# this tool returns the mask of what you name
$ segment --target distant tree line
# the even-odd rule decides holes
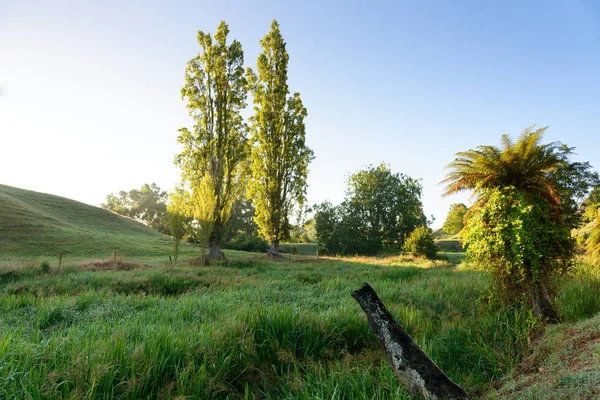
[[[106,197],[106,201],[100,206],[121,215],[134,219],[147,225],[162,233],[166,234],[170,233],[167,217],[167,209],[168,193],[162,190],[154,183],[150,184],[145,184],[139,189],[133,189],[129,191],[121,191],[116,195],[111,193]]]

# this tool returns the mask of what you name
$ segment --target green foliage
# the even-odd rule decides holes
[[[249,195],[254,201],[256,208],[255,220],[263,237],[273,244],[273,250],[276,254],[279,242],[288,238],[290,227],[289,218],[294,206],[303,204],[305,198],[307,183],[308,165],[314,157],[312,151],[305,144],[305,120],[307,113],[298,93],[289,96],[287,69],[289,56],[277,22],[273,21],[270,32],[260,41],[263,49],[257,60],[257,74],[248,68],[247,74],[254,100],[254,115],[251,119],[251,176],[248,189]]]
[[[523,132],[518,141],[514,142],[508,135],[502,135],[502,147],[490,146],[479,146],[475,149],[457,153],[457,158],[446,167],[451,170],[442,182],[446,184],[444,196],[466,190],[474,190],[476,196],[480,196],[488,190],[511,186],[523,192],[536,194],[542,197],[565,224],[572,229],[578,227],[579,219],[576,203],[585,196],[591,187],[598,184],[598,174],[593,172],[589,164],[569,161],[574,149],[557,142],[540,144],[547,127],[534,130],[531,126]]]
[[[317,256],[318,244],[316,243],[288,243],[281,245],[280,252],[288,253],[292,254],[292,248],[295,248],[298,255]]]
[[[365,234],[373,241],[381,242],[383,247],[394,248],[401,248],[403,237],[413,231],[415,227],[426,223],[421,201],[422,187],[419,181],[400,173],[393,173],[386,164],[382,163],[378,167],[370,166],[349,176],[346,194],[346,200],[351,211],[356,217],[364,221]]]
[[[344,202],[340,205],[334,207],[330,202],[325,202],[314,206],[317,237],[320,246],[318,254],[325,255],[375,255],[381,249],[382,244],[367,236],[364,222],[351,212],[348,202]]]
[[[198,43],[203,51],[188,62],[185,77],[185,84],[181,91],[182,97],[186,100],[189,114],[195,121],[192,129],[180,128],[178,140],[184,150],[176,156],[175,162],[182,170],[183,179],[193,188],[200,185],[202,180],[209,174],[215,199],[211,220],[213,225],[209,240],[212,256],[217,258],[222,238],[224,225],[229,218],[234,201],[245,187],[243,183],[244,163],[247,158],[246,126],[240,113],[246,106],[247,81],[244,75],[243,64],[244,60],[242,46],[237,40],[227,44],[229,29],[225,23],[221,21],[214,36],[198,31]]]
[[[435,244],[432,230],[425,226],[420,226],[415,228],[411,234],[407,238],[404,244],[404,250],[418,257],[425,257],[433,260],[437,254],[437,247]]]
[[[596,223],[592,232],[587,240],[586,244],[587,248],[587,253],[591,260],[596,266],[600,266],[600,208],[597,213]]]
[[[572,264],[574,250],[569,228],[557,221],[546,201],[539,193],[526,194],[512,186],[500,189],[488,189],[480,198],[479,206],[469,215],[463,238],[467,246],[467,257],[489,270],[498,283],[504,298],[512,300],[526,296],[530,293],[531,285],[540,282],[548,283],[552,277],[565,272]]]
[[[41,273],[46,274],[50,272],[50,266],[49,262],[45,261],[42,261],[40,265],[40,269]]]
[[[312,214],[312,208],[306,206],[298,210],[297,217],[295,224],[291,225],[290,232],[290,236],[289,241],[293,243],[311,243],[316,242],[316,234],[315,221],[312,215],[309,219],[309,214]]]
[[[269,251],[269,243],[265,240],[257,235],[238,235],[228,243],[227,242],[226,248],[233,250],[245,251],[250,252],[259,252],[263,253]]]
[[[173,238],[174,261],[177,263],[179,247],[181,241],[187,233],[189,229],[188,223],[189,217],[188,217],[190,206],[187,192],[180,188],[176,188],[170,195],[170,201],[167,205],[167,213],[171,235]]]
[[[231,215],[224,227],[224,235],[223,237],[225,247],[232,241],[245,237],[259,237],[258,227],[254,221],[255,212],[255,208],[252,200],[238,197],[233,204]]]
[[[355,254],[373,255],[384,249],[401,249],[404,237],[414,230],[416,226],[425,224],[426,220],[422,210],[421,195],[421,185],[418,181],[403,174],[394,173],[383,163],[377,167],[370,166],[350,176],[345,200],[337,207],[328,202],[315,206],[315,223],[317,238],[323,250],[330,254],[351,255]]]
[[[593,189],[588,197],[583,201],[582,206],[584,210],[583,218],[585,222],[595,221],[597,215],[600,210],[600,186],[598,186]]]
[[[443,226],[443,230],[450,235],[454,235],[460,232],[464,227],[464,218],[468,210],[465,204],[460,203],[458,204],[452,204],[449,211],[445,222]]]
[[[128,192],[124,191],[120,191],[118,197],[112,193],[107,196],[105,203],[101,204],[101,207],[114,212],[120,215],[135,219],[162,233],[168,233],[169,231],[166,204],[168,196],[167,192],[163,191],[154,183],[150,184],[144,184],[139,190],[133,189]]]
[[[214,182],[210,174],[206,173],[203,178],[192,187],[190,206],[190,211],[196,223],[197,231],[201,246],[203,255],[202,254],[203,263],[205,257],[204,252],[209,238],[213,230],[216,217],[214,212],[218,199],[214,187]]]
[[[447,166],[450,170],[445,180],[445,195],[465,190],[474,190],[477,199],[465,230],[464,241],[468,246],[469,256],[490,270],[505,298],[514,302],[529,295],[536,315],[551,322],[558,322],[558,316],[551,304],[547,288],[550,278],[572,265],[574,243],[570,237],[570,231],[578,226],[580,219],[576,205],[598,181],[598,174],[592,171],[589,163],[570,162],[570,157],[575,150],[557,142],[541,144],[545,128],[535,130],[531,127],[525,130],[515,143],[508,135],[502,135],[502,147],[480,146],[475,149],[457,153],[456,159]]]

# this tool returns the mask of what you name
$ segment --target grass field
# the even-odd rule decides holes
[[[285,243],[280,246],[280,250],[284,253],[288,254],[292,253],[292,248],[295,247],[297,254],[304,255],[313,256],[317,256],[318,244],[314,243]]]
[[[170,241],[138,224],[95,208],[92,216],[86,218],[85,204],[67,203],[75,211],[69,212],[60,198],[0,186],[2,198],[16,212],[32,211],[34,215],[22,214],[23,224],[3,208],[1,229],[11,234],[2,238],[0,257],[0,398],[30,399],[183,398],[348,399],[385,399],[408,398],[384,358],[377,339],[370,331],[366,317],[349,294],[367,280],[399,321],[439,366],[476,398],[490,393],[490,383],[505,378],[527,354],[532,339],[540,329],[531,312],[520,309],[491,309],[484,301],[488,279],[484,272],[457,265],[463,255],[446,254],[447,261],[416,260],[408,257],[323,259],[298,255],[275,262],[262,255],[227,251],[228,263],[201,267],[185,261],[174,267],[165,261],[170,249]],[[557,284],[556,307],[568,323],[591,317],[600,311],[600,273],[581,264],[576,275]],[[53,262],[46,273],[39,263],[64,248],[72,249],[59,270]],[[89,262],[108,257],[114,247],[126,258],[121,262]],[[188,246],[182,258],[187,261],[197,256],[198,249]],[[509,396],[511,381],[504,381],[503,395]],[[66,208],[63,215],[56,208]]]
[[[176,398],[183,395],[193,398],[407,398],[382,355],[376,337],[370,332],[365,316],[349,294],[364,281],[370,282],[395,316],[422,347],[454,379],[478,397],[488,389],[489,383],[506,375],[526,353],[530,337],[539,328],[530,312],[519,310],[491,310],[480,300],[486,286],[486,276],[482,272],[403,258],[330,260],[315,261],[298,257],[293,261],[273,262],[263,257],[230,253],[230,265],[204,267],[190,266],[129,266],[115,269],[73,265],[45,274],[33,267],[4,268],[0,280],[0,397],[13,398]],[[600,311],[600,277],[583,273],[562,285],[558,295],[558,308],[567,320],[576,321]]]

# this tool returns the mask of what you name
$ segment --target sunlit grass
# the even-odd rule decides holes
[[[302,257],[276,262],[261,256],[229,252],[230,264],[206,266],[140,264],[127,270],[95,270],[87,264],[68,264],[44,274],[38,266],[14,266],[0,271],[0,398],[174,398],[185,395],[191,398],[335,398],[380,399],[407,398],[386,361],[361,309],[349,295],[365,281],[369,281],[397,319],[446,373],[476,396],[486,391],[490,382],[507,374],[526,352],[531,335],[539,328],[529,310],[491,310],[480,300],[488,282],[486,273],[462,267],[458,270],[445,261],[432,262],[404,257],[319,260]],[[558,307],[571,321],[599,312],[596,289],[600,279],[583,268],[573,281],[562,285],[557,298]],[[583,287],[575,281],[584,278],[591,283]]]

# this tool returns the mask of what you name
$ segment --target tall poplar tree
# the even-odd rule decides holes
[[[314,157],[312,151],[305,144],[305,120],[308,110],[303,106],[299,92],[289,96],[288,79],[288,55],[285,41],[281,34],[278,23],[274,20],[271,25],[271,31],[260,42],[264,50],[257,59],[257,75],[251,69],[247,70],[248,81],[254,98],[254,115],[251,119],[251,174],[248,190],[256,208],[255,220],[263,237],[271,243],[270,255],[279,256],[279,242],[288,238],[290,228],[289,217],[295,205],[302,205],[305,199],[307,184],[308,165]]]
[[[181,91],[182,98],[186,100],[189,114],[194,120],[193,129],[183,128],[179,129],[178,141],[183,147],[183,151],[175,157],[175,161],[182,169],[182,177],[193,188],[199,186],[207,173],[215,199],[212,215],[213,228],[208,241],[210,258],[221,258],[223,254],[220,249],[224,225],[230,216],[233,203],[241,187],[240,182],[243,161],[247,158],[247,127],[242,118],[241,111],[246,107],[247,81],[244,75],[242,46],[237,40],[227,44],[229,29],[226,23],[221,21],[214,37],[199,30],[197,39],[202,51],[188,62],[185,74],[185,84]]]

